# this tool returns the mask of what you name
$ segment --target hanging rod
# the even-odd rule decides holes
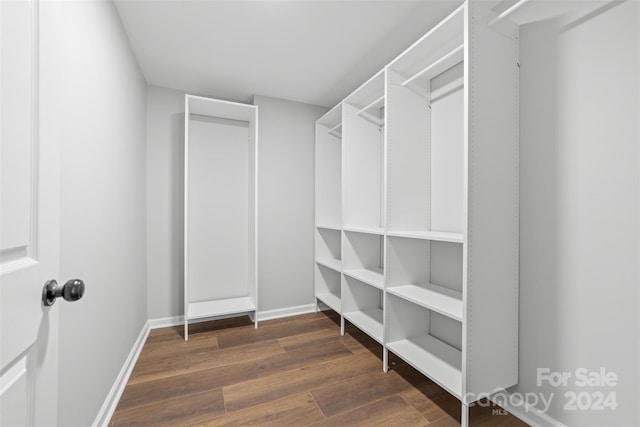
[[[442,64],[446,64],[450,59],[458,59],[456,55],[462,53],[464,48],[464,43],[446,54],[437,60],[408,79],[403,82],[402,87],[406,86],[415,80],[419,78],[430,71],[431,71]],[[455,65],[454,63],[450,65]],[[457,61],[457,63],[461,61]]]

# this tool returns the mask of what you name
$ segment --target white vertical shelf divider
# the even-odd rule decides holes
[[[383,69],[359,87],[343,101],[343,222],[343,278],[342,282],[343,302],[343,317],[384,346],[383,298],[385,277],[384,264],[384,206],[385,202],[384,189],[384,107],[385,103],[384,84],[384,71]],[[382,364],[385,370],[386,356]]]
[[[185,111],[184,244],[184,339],[188,340],[190,320],[245,314],[249,314],[257,329],[258,277],[257,251],[258,137],[258,110],[257,106],[200,97],[186,94],[185,99]]]
[[[468,423],[468,405],[485,394],[517,384],[518,336],[518,68],[517,25],[501,23],[528,9],[526,0],[511,9],[490,10],[488,2],[468,0],[349,96],[322,119],[325,133],[340,131],[342,150],[341,165],[340,314],[345,318],[383,345],[383,370],[388,370],[388,350],[393,352],[461,400],[463,426]],[[317,227],[316,268],[337,272],[327,239],[322,239]],[[326,118],[340,108],[342,121],[327,122]],[[322,182],[316,182],[317,202],[322,198]],[[316,217],[321,218],[321,207],[317,206]]]
[[[331,309],[342,315],[342,295],[341,291],[342,269],[342,123],[342,106],[339,104],[316,121],[315,162],[315,202],[315,253],[314,282],[316,305],[323,303]]]

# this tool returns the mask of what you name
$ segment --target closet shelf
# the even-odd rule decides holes
[[[316,294],[316,298],[325,304],[338,313],[340,313],[341,309],[341,300],[340,296],[334,294],[329,292],[321,293]]]
[[[452,13],[406,50],[390,63],[388,67],[404,75],[408,75],[413,76],[436,62],[443,57],[442,53],[452,49],[457,48],[464,42],[464,3]]]
[[[387,235],[393,237],[400,237],[418,239],[437,241],[445,242],[460,243],[464,243],[464,237],[463,233],[452,232],[424,231],[415,230],[411,231],[387,231]]]
[[[413,75],[402,83],[402,86],[406,86],[414,82],[418,79],[422,79],[429,80],[447,70],[453,66],[463,61],[464,57],[464,44],[461,44],[435,61]]]
[[[317,224],[316,227],[317,228],[329,230],[341,231],[342,229],[343,228],[339,225],[323,224]]]
[[[370,111],[369,110],[382,108],[384,104],[384,95],[383,95],[373,101],[369,104],[362,108],[362,109],[358,110],[356,114],[361,115],[364,113],[368,113]]]
[[[522,8],[522,6],[526,5],[531,0],[520,0],[517,2],[490,21],[488,23],[488,27],[493,27],[493,26],[514,14],[516,11]]]
[[[254,304],[249,297],[241,297],[237,298],[232,298],[190,303],[188,305],[188,319],[194,319],[227,315],[255,311],[256,309]]]
[[[463,321],[463,314],[462,293],[454,290],[430,283],[416,285],[412,284],[399,286],[391,286],[387,287],[387,292],[411,302],[448,317],[461,322]]]
[[[356,226],[351,225],[347,225],[343,227],[344,232],[345,231],[363,233],[369,234],[382,235],[384,234],[384,229],[381,227]]]
[[[455,348],[437,339],[430,335],[426,334],[393,342],[387,344],[388,349],[406,361],[415,368],[460,399],[462,387],[461,360],[461,352]],[[424,367],[430,368],[426,371]]]
[[[342,123],[338,123],[338,124],[334,126],[328,130],[328,133],[338,138],[342,138]]]
[[[330,129],[341,123],[342,112],[341,110],[341,106],[339,103],[335,106],[319,119],[318,118],[317,123]]]
[[[331,269],[335,271],[340,272],[342,271],[342,264],[341,260],[337,259],[327,258],[323,258],[321,259],[317,259],[316,262],[318,264]]]
[[[344,274],[355,279],[370,285],[379,289],[383,289],[384,283],[384,279],[383,270],[379,268],[370,268],[366,269],[353,269],[345,270]]]
[[[378,308],[370,308],[368,309],[343,313],[344,317],[372,338],[382,344],[383,326],[383,310]]]

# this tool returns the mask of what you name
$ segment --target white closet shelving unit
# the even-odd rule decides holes
[[[321,301],[336,312],[341,313],[341,294],[342,250],[341,236],[342,230],[342,106],[338,105],[316,122],[316,218],[315,241],[315,293],[317,301]]]
[[[332,308],[383,345],[383,369],[387,371],[388,350],[394,353],[462,401],[462,425],[468,424],[468,404],[497,390],[517,384],[518,336],[518,62],[517,25],[503,21],[505,8],[492,10],[498,2],[468,0],[331,111],[328,116],[342,109],[342,198],[341,281],[340,294]],[[317,197],[318,213],[324,200]]]
[[[384,239],[384,141],[383,137],[384,125],[384,71],[380,71],[344,100],[342,104],[344,130],[343,135],[343,187],[344,191],[343,204],[344,227],[343,232],[343,252],[344,256],[342,289],[343,293],[343,303],[342,316],[377,341],[383,344]],[[344,323],[340,333],[344,333]]]
[[[258,292],[257,283],[257,151],[258,147],[257,130],[257,106],[186,95],[185,100],[184,265],[184,338],[188,339],[189,322],[198,319],[244,314],[252,316],[256,329]]]

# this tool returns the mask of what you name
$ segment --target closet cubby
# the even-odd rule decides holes
[[[373,234],[345,231],[344,234],[343,270],[344,274],[378,289],[383,289],[384,283],[384,256],[383,236]]]
[[[315,270],[316,298],[333,310],[339,313],[341,312],[341,275],[339,271],[319,263],[317,263]]]
[[[323,265],[340,273],[342,269],[341,244],[341,232],[337,230],[321,228],[316,228],[316,263]]]
[[[344,199],[344,229],[349,230],[382,234],[384,226],[383,201],[384,145],[383,138],[384,116],[384,72],[379,72],[342,102],[343,123]]]
[[[387,254],[387,292],[455,320],[459,322],[463,320],[462,283],[463,270],[463,244],[398,237],[388,237]]]
[[[184,256],[184,339],[188,339],[189,322],[196,319],[245,314],[251,314],[257,328],[258,285],[257,280],[257,145],[257,106],[186,95],[185,102]]]
[[[461,399],[462,393],[462,327],[461,323],[387,292],[385,305],[386,315],[386,347],[391,351],[455,396]]]
[[[389,235],[416,237],[437,240],[462,242],[464,227],[464,121],[463,9],[459,9],[419,43],[389,65],[387,72],[387,227]]]
[[[357,279],[344,274],[343,279],[343,284],[342,307],[343,317],[361,330],[380,343],[383,344],[383,312],[381,294],[381,290]]]

